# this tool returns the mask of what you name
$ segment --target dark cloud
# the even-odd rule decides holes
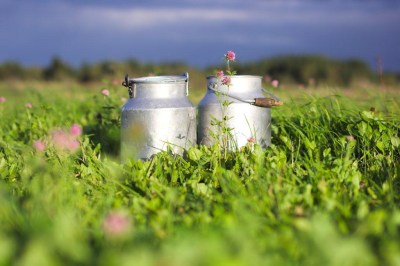
[[[359,57],[373,65],[377,56],[381,57],[387,69],[400,70],[400,28],[400,8],[396,1],[265,1],[261,0],[243,1],[229,0],[199,1],[137,1],[133,2],[121,1],[57,1],[23,1],[0,1],[0,32],[3,40],[0,44],[0,61],[9,60],[17,60],[26,64],[47,64],[52,56],[58,55],[67,61],[76,65],[84,61],[95,61],[105,59],[118,59],[135,58],[145,61],[184,61],[193,65],[202,66],[219,63],[221,57],[227,49],[234,49],[242,61],[252,60],[287,53],[318,53],[340,58]]]

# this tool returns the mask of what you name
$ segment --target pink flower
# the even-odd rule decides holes
[[[218,71],[216,74],[217,79],[218,78],[222,78],[224,75],[224,71],[220,70],[222,71]]]
[[[267,83],[269,83],[271,81],[271,77],[269,75],[265,75],[264,77],[264,81]]]
[[[231,83],[231,77],[229,76],[224,76],[221,81],[223,85],[228,85],[228,87]]]
[[[2,103],[6,102],[6,98],[2,96],[0,98],[0,103]]]
[[[126,233],[130,230],[131,224],[130,218],[127,214],[120,212],[115,212],[115,211],[108,214],[103,221],[103,229],[106,235],[111,236],[120,236]]]
[[[279,81],[277,80],[272,80],[271,85],[276,88],[277,87],[279,86]]]
[[[25,104],[25,107],[28,108],[32,108],[33,107],[32,103],[29,102]]]
[[[232,51],[228,51],[225,55],[226,60],[231,61],[235,61],[236,56],[234,52]]]
[[[57,130],[52,133],[52,141],[55,146],[60,149],[65,149],[68,145],[69,139],[69,135],[65,133],[65,132],[61,130]]]
[[[107,89],[103,89],[101,92],[101,94],[103,94],[105,96],[109,96],[110,94],[108,90]]]
[[[81,143],[77,140],[69,140],[67,143],[66,148],[71,151],[75,151],[79,148],[80,144]]]
[[[70,128],[70,134],[73,136],[80,136],[82,134],[82,130],[81,126],[77,124],[73,124]]]
[[[247,139],[248,143],[255,143],[256,141],[255,137],[251,137]]]
[[[51,138],[54,145],[57,149],[63,150],[67,150],[72,152],[76,151],[79,147],[80,145],[79,141],[74,138],[77,137],[61,130],[57,130],[52,133],[52,138]]]
[[[41,140],[37,140],[33,142],[33,146],[35,149],[36,150],[42,152],[45,150],[46,146]]]

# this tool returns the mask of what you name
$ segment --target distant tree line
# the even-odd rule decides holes
[[[267,75],[266,78],[271,79],[275,79],[289,83],[294,83],[305,86],[332,85],[348,86],[357,81],[380,82],[379,74],[372,71],[366,63],[358,59],[340,60],[336,60],[322,56],[312,55],[301,55],[299,56],[281,56],[272,58],[268,60],[262,60],[240,65],[236,68],[239,73],[252,73],[258,75]],[[393,85],[400,82],[400,75],[385,73],[385,80],[389,82]]]
[[[238,74],[258,75],[263,76],[265,81],[276,79],[289,84],[296,84],[304,86],[333,85],[344,86],[348,86],[358,81],[364,81],[378,83],[384,80],[387,85],[398,85],[400,82],[400,73],[385,73],[382,75],[372,71],[366,63],[357,59],[345,60],[336,60],[322,56],[310,55],[304,55],[302,56],[282,56],[246,63],[235,62],[233,66]],[[84,63],[79,67],[73,67],[65,62],[60,57],[54,57],[48,66],[44,67],[25,67],[15,62],[5,62],[0,65],[0,80],[32,80],[55,81],[76,80],[80,82],[98,82],[105,79],[112,80],[121,80],[126,73],[131,77],[138,77],[152,75],[175,75],[189,71],[191,79],[195,84],[204,80],[206,76],[213,74],[218,67],[211,67],[204,69],[193,68],[181,62],[170,62],[158,64],[146,64],[133,59],[122,61],[112,61],[108,60],[97,63]]]

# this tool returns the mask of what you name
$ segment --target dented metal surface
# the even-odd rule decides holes
[[[226,116],[226,127],[230,128],[231,144],[229,145],[230,149],[240,148],[246,145],[250,142],[254,142],[265,148],[271,144],[271,108],[261,107],[254,105],[256,99],[266,99],[262,92],[261,76],[241,75],[231,76],[230,86],[222,84],[220,79],[212,76],[207,78],[207,93],[198,105],[198,143],[209,146],[213,145],[216,141],[221,141],[222,134],[220,126],[215,125],[215,121],[222,121]],[[279,105],[278,100],[271,99],[271,103]],[[229,103],[227,107],[222,106],[224,101]]]
[[[188,73],[181,76],[159,76],[130,79],[127,76],[123,85],[127,86],[131,98],[121,109],[121,153],[122,159],[132,158],[145,160],[151,158],[151,156],[170,147],[175,153],[180,154],[191,145],[196,144],[196,109],[187,97],[188,95]]]

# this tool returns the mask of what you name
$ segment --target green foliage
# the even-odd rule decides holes
[[[260,75],[268,78],[277,79],[286,84],[299,84],[310,87],[329,85],[338,86],[349,86],[356,82],[363,83],[368,82],[382,85],[395,86],[400,82],[400,73],[374,73],[365,62],[357,59],[337,60],[322,56],[314,55],[286,55],[240,64],[236,62],[231,62],[239,75]],[[122,61],[114,61],[108,60],[96,63],[89,63],[85,62],[79,67],[73,67],[68,64],[58,57],[54,57],[45,68],[33,67],[25,67],[15,62],[5,62],[0,65],[0,80],[39,80],[56,81],[75,80],[84,83],[100,82],[104,79],[115,80],[119,85],[126,73],[131,77],[141,77],[151,75],[178,75],[185,72],[191,72],[191,83],[196,88],[202,88],[205,76],[214,74],[214,69],[209,68],[203,69],[193,68],[181,62],[166,62],[161,64],[143,63],[133,59]],[[227,75],[235,75],[236,71],[227,70]]]
[[[285,105],[272,111],[272,145],[266,150],[246,147],[222,156],[218,146],[212,147],[198,146],[190,148],[183,157],[162,151],[147,162],[131,160],[121,164],[117,158],[119,138],[119,107],[122,102],[111,87],[110,97],[82,91],[81,98],[66,100],[63,95],[52,95],[47,92],[29,95],[33,108],[25,108],[23,104],[12,104],[11,100],[0,104],[0,225],[0,265],[133,265],[396,265],[400,264],[400,184],[399,180],[400,140],[400,124],[397,99],[385,104],[385,111],[369,111],[339,96],[320,98],[309,98],[305,101],[287,101]],[[39,139],[46,140],[54,128],[67,128],[74,123],[82,125],[84,134],[80,139],[80,149],[75,152],[61,152],[49,145],[43,152],[34,149],[33,142]],[[122,234],[111,235],[105,228],[106,216],[119,211],[129,216],[129,229]]]
[[[350,86],[354,81],[363,80],[367,80],[371,81],[375,79],[374,75],[371,71],[366,63],[356,59],[344,60],[340,61],[331,59],[323,56],[309,55],[301,55],[297,56],[280,56],[272,58],[268,60],[264,60],[243,64],[237,67],[238,73],[245,74],[261,75],[262,76],[267,75],[274,79],[278,79],[287,83],[292,83],[301,84],[305,86],[329,85]]]
[[[37,80],[42,78],[41,75],[42,71],[41,69],[37,67],[33,67],[27,68],[15,62],[11,61],[7,61],[0,64],[0,80],[24,80],[28,79],[33,80]]]
[[[64,80],[70,78],[75,78],[76,73],[74,69],[66,63],[62,61],[59,57],[54,57],[51,62],[50,65],[43,70],[43,78],[46,80],[54,80],[59,81]]]

